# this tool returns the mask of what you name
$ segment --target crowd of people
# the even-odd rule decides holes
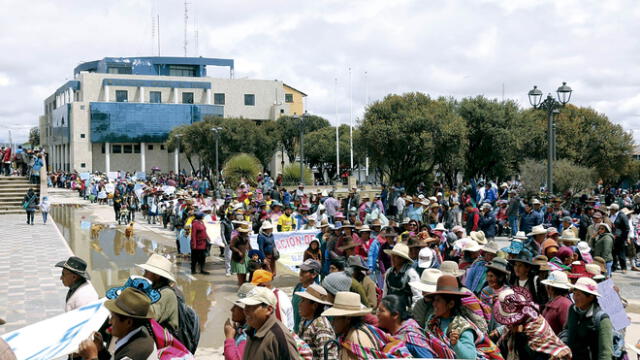
[[[32,184],[39,184],[40,178],[40,170],[44,164],[43,157],[45,153],[38,149],[24,149],[20,144],[15,150],[8,146],[4,146],[0,147],[0,175],[9,176],[27,176]]]
[[[100,176],[82,180],[73,175],[59,174],[50,177],[53,183],[70,184],[84,196],[112,184],[113,190],[107,198],[118,219],[122,209],[136,203],[131,212],[175,230],[177,252],[191,255],[191,271],[207,275],[204,262],[212,244],[203,222],[219,220],[226,275],[236,275],[238,290],[232,301],[230,320],[225,323],[224,359],[359,359],[399,357],[483,359],[622,359],[626,355],[620,341],[625,329],[616,329],[598,303],[600,282],[610,279],[614,271],[638,270],[635,261],[637,223],[633,213],[640,202],[640,194],[600,187],[589,196],[524,197],[517,183],[471,183],[457,191],[444,189],[435,183],[434,192],[409,195],[397,184],[372,193],[354,188],[343,194],[333,191],[307,191],[302,184],[290,191],[276,186],[265,173],[254,187],[242,184],[234,190],[213,190],[208,180],[198,177],[159,175],[142,182],[125,177],[112,181]],[[299,281],[291,296],[273,286],[279,253],[274,241],[274,232],[301,230],[317,229],[317,236],[308,245],[299,268]],[[166,289],[171,286],[171,278],[157,286],[153,278],[151,287]],[[497,244],[499,235],[508,236],[508,247]],[[249,236],[257,233],[257,247],[252,248]],[[162,315],[154,314],[159,325],[168,324]]]

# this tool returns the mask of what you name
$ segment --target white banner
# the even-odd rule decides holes
[[[274,242],[280,254],[279,262],[288,267],[293,271],[297,273],[298,271],[297,267],[303,262],[304,251],[308,248],[309,244],[320,231],[318,230],[302,230],[300,231],[282,232],[274,233]],[[259,249],[257,241],[257,235],[252,235],[250,239],[251,249]]]
[[[598,284],[598,293],[602,295],[598,299],[598,303],[604,312],[608,314],[612,323],[614,329],[618,331],[625,328],[631,324],[630,320],[626,312],[618,294],[613,287],[613,279],[609,279]]]
[[[103,305],[106,297],[94,303],[39,322],[9,333],[2,336],[16,355],[17,360],[48,360],[64,356],[77,351],[79,344],[102,326],[110,313]]]

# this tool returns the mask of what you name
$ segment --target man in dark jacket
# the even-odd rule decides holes
[[[108,300],[103,304],[111,313],[110,320],[111,334],[120,340],[116,342],[113,356],[103,347],[102,338],[98,333],[94,333],[91,337],[80,344],[78,353],[84,359],[146,360],[154,357],[157,350],[152,336],[147,329],[149,319],[153,314],[150,307],[150,300],[148,296],[138,289],[129,287],[123,290],[121,294],[115,299]]]
[[[626,273],[627,266],[626,265],[626,249],[630,227],[629,226],[629,221],[627,215],[623,212],[619,211],[619,206],[617,203],[613,203],[608,207],[610,211],[610,219],[613,225],[614,240],[613,255],[613,271],[617,270],[619,265],[619,269],[624,273]]]
[[[533,210],[529,204],[524,204],[524,212],[521,217],[520,225],[519,230],[524,232],[529,233],[534,226],[542,224],[543,219],[541,214]],[[532,201],[536,202],[537,200]]]
[[[492,211],[491,204],[485,203],[482,207],[482,215],[479,221],[479,227],[484,233],[487,240],[490,241],[496,236],[496,216]]]
[[[519,230],[518,224],[519,226],[519,218],[522,205],[520,197],[518,195],[516,190],[510,190],[510,197],[507,209],[507,213],[509,225],[511,229],[511,235],[514,237]]]
[[[592,218],[593,214],[593,208],[590,206],[586,206],[583,213],[580,218],[579,229],[579,237],[582,241],[586,241],[587,239],[587,231],[589,226],[593,224]]]

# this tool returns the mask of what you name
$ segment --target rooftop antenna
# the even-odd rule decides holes
[[[156,38],[156,16],[153,3],[152,2],[151,9],[151,49],[150,53],[153,54],[155,51],[154,46],[155,48]]]
[[[197,9],[195,14],[196,14],[194,19],[195,21],[195,36],[194,42],[195,52],[195,56],[199,56],[199,29],[198,18],[198,14]]]
[[[187,57],[187,52],[188,40],[187,35],[188,31],[188,5],[189,3],[185,0],[184,5],[184,56]]]

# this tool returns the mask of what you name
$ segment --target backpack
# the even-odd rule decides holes
[[[628,355],[625,349],[625,343],[624,336],[620,332],[613,329],[613,337],[612,341],[613,345],[613,349],[612,360],[623,360],[628,359]],[[600,328],[600,323],[603,318],[609,318],[608,314],[601,310],[593,315],[593,320],[595,325],[596,331],[599,332]]]
[[[176,295],[178,304],[179,324],[177,331],[169,326],[167,327],[175,338],[176,338],[193,354],[195,354],[200,338],[200,324],[199,317],[193,308],[192,308],[185,303],[183,296],[176,291],[173,287],[169,287]]]

